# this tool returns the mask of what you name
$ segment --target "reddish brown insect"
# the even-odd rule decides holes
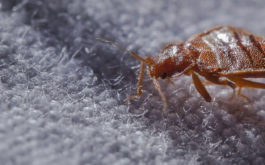
[[[264,38],[237,27],[227,26],[218,26],[190,38],[187,41],[179,43],[171,43],[165,46],[156,58],[151,57],[143,58],[134,53],[129,51],[132,56],[141,61],[137,95],[128,98],[127,100],[133,99],[142,95],[142,89],[144,70],[146,64],[148,67],[148,73],[160,95],[164,103],[164,112],[166,112],[167,106],[166,99],[157,80],[159,78],[164,79],[171,83],[170,78],[175,78],[184,74],[191,75],[196,89],[207,102],[211,102],[211,97],[205,88],[198,76],[199,75],[203,77],[210,82],[216,84],[229,86],[234,89],[238,87],[238,93],[239,95],[242,87],[255,88],[261,88],[265,89],[265,84],[251,81],[243,78],[265,78],[265,42]],[[128,51],[115,43],[104,39],[99,39],[108,42],[109,42],[123,50]]]

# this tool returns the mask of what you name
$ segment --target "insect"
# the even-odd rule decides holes
[[[204,77],[204,79],[213,84],[230,86],[234,91],[237,87],[239,96],[242,87],[253,88],[261,88],[265,89],[265,84],[248,80],[244,78],[265,78],[265,41],[263,37],[251,33],[241,28],[230,26],[217,26],[199,34],[193,36],[184,42],[176,43],[171,43],[162,48],[161,52],[154,58],[149,56],[145,58],[140,57],[136,53],[126,50],[114,42],[99,38],[100,40],[111,43],[122,50],[130,53],[130,55],[141,61],[140,71],[139,76],[137,94],[126,99],[127,101],[133,99],[142,95],[143,79],[145,66],[148,66],[147,71],[162,99],[164,103],[163,110],[166,114],[167,104],[166,98],[160,87],[158,80],[160,78],[172,83],[171,78],[176,78],[183,75],[191,75],[195,87],[199,93],[207,102],[211,102],[211,97],[199,77],[199,76]]]

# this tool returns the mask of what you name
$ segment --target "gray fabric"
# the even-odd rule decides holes
[[[2,0],[0,16],[0,103],[0,157],[1,165],[72,165],[76,164],[87,165],[115,164],[119,165],[132,164],[167,164],[172,165],[181,164],[265,164],[265,99],[265,90],[243,89],[243,94],[252,99],[251,104],[240,97],[230,99],[232,92],[230,88],[218,86],[208,86],[207,88],[215,100],[207,104],[199,95],[191,83],[191,78],[183,76],[175,81],[177,89],[161,81],[162,87],[168,99],[169,110],[169,116],[164,118],[161,112],[163,104],[151,81],[145,77],[143,98],[126,103],[122,100],[136,92],[137,82],[137,70],[139,62],[127,54],[107,44],[96,40],[94,36],[100,36],[117,42],[129,49],[133,50],[143,57],[148,55],[156,56],[162,46],[169,42],[184,40],[192,35],[217,25],[232,25],[242,27],[258,34],[265,35],[265,2],[261,0],[251,2],[247,0],[234,1],[226,0],[183,0],[177,1],[163,0],[136,0],[132,1],[112,0],[58,0],[54,1],[42,0]]]

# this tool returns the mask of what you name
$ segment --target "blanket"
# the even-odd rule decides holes
[[[162,114],[163,103],[151,80],[146,76],[143,82],[143,97],[124,103],[124,99],[136,93],[139,66],[140,62],[125,52],[107,43],[97,40],[96,37],[101,37],[115,42],[126,49],[133,51],[142,57],[155,57],[163,46],[171,42],[183,41],[193,35],[218,25],[231,25],[241,27],[260,35],[265,35],[265,2],[261,0],[252,1],[244,0],[237,1],[223,0],[143,0],[111,0],[1,0],[0,5],[0,158],[1,165],[92,165],[114,164],[118,165],[139,164],[195,165],[200,164],[265,164],[265,90],[243,88],[242,94],[250,98],[251,102],[239,96],[231,97],[233,91],[228,87],[212,85],[206,86],[213,99],[210,103],[205,102],[196,90],[190,77],[184,76],[174,80],[176,87],[159,80],[168,102],[167,117]],[[258,79],[260,83],[265,79]]]

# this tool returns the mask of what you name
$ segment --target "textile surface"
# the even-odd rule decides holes
[[[146,76],[143,85],[143,97],[126,103],[124,99],[136,93],[139,66],[140,62],[127,53],[96,39],[97,36],[114,41],[143,57],[150,56],[155,57],[164,45],[171,42],[183,41],[193,35],[218,25],[231,25],[244,28],[254,33],[265,36],[265,1],[231,0],[136,0],[132,1],[112,0],[2,0],[0,4],[0,126],[0,165],[60,165],[147,164],[189,165],[206,164],[265,164],[265,89],[243,89],[242,94],[250,98],[251,102],[239,96],[231,97],[233,91],[227,87],[212,85],[206,86],[213,99],[211,103],[205,102],[195,89],[190,77],[183,76],[175,80],[176,88],[165,82],[159,80],[168,102],[168,117],[162,115],[163,103],[151,80]],[[264,82],[263,78],[256,81]]]

